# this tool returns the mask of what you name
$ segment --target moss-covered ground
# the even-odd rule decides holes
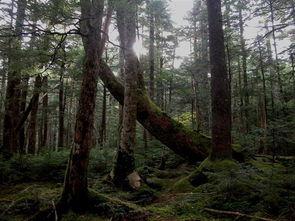
[[[77,214],[70,212],[63,216],[61,220],[83,221],[118,220],[151,220],[158,221],[165,220],[169,221],[222,220],[258,220],[262,218],[272,220],[295,220],[295,166],[293,158],[273,161],[267,156],[251,158],[244,163],[239,163],[232,161],[225,161],[213,162],[206,160],[198,165],[189,165],[179,158],[164,150],[162,155],[169,155],[166,159],[166,165],[164,170],[159,169],[161,158],[159,158],[159,149],[141,159],[137,165],[138,171],[144,178],[145,182],[138,191],[128,191],[118,190],[109,183],[106,177],[111,168],[111,154],[109,157],[103,150],[95,151],[91,158],[89,176],[90,192],[102,202],[97,208],[97,213],[93,212],[82,214]],[[0,198],[0,220],[25,220],[41,210],[55,205],[62,191],[62,181],[68,153],[60,152],[59,154],[53,153],[48,153],[35,157],[22,158],[17,157],[9,162],[1,161],[0,168],[1,175]],[[257,218],[242,217],[235,215],[221,214],[208,211],[207,208],[222,211],[240,212]],[[145,156],[138,153],[137,158]]]

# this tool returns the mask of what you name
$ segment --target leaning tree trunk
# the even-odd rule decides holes
[[[202,160],[208,156],[210,144],[210,138],[187,128],[170,117],[152,102],[148,96],[145,90],[141,88],[137,92],[137,119],[155,138],[159,140],[177,154],[187,159],[192,162],[196,162]],[[105,62],[101,61],[101,68],[99,75],[102,80],[112,95],[119,101],[121,105],[124,103],[124,86],[119,82]]]
[[[177,154],[192,162],[196,162],[205,159],[209,154],[211,138],[190,129],[184,126],[170,117],[165,113],[150,100],[143,86],[143,76],[138,72],[139,88],[137,92],[137,120],[156,138]],[[99,71],[97,72],[104,84],[110,92],[121,105],[124,103],[124,87],[115,76],[109,66],[104,61],[100,60]],[[242,156],[233,150],[233,157],[240,160]]]
[[[81,91],[76,119],[74,138],[74,144],[72,148],[69,162],[66,174],[63,192],[61,202],[77,211],[86,209],[88,204],[88,194],[87,171],[89,160],[89,156],[90,150],[93,145],[93,129],[95,110],[95,102],[97,89],[98,75],[100,69],[99,64],[101,53],[98,45],[101,39],[101,23],[103,14],[104,2],[103,0],[95,0],[93,1],[87,0],[80,1],[81,9],[81,19],[80,24],[85,53],[86,55],[84,66]]]
[[[142,77],[141,73],[137,73],[141,76],[138,77],[139,81],[138,83],[140,87],[137,92],[137,119],[142,125],[146,129],[157,139],[177,154],[191,162],[196,162],[205,159],[209,154],[211,138],[195,131],[191,130],[169,116],[153,103],[142,86]],[[124,87],[112,72],[109,66],[102,60],[100,62],[100,67],[99,76],[109,91],[121,105],[124,103]],[[243,160],[243,156],[234,150],[233,151],[233,157],[238,160]]]

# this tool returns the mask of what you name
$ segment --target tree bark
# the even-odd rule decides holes
[[[29,76],[27,76],[22,79],[21,102],[20,107],[20,109],[21,113],[23,114],[26,108],[26,104],[28,88]],[[19,140],[20,152],[25,152],[25,145],[26,147],[25,138],[25,127],[22,127],[20,130],[19,136]]]
[[[33,94],[37,96],[36,97],[37,102],[34,102],[34,103],[31,110],[30,119],[28,127],[28,153],[33,154],[37,153],[36,152],[36,136],[37,116],[39,103],[38,105],[39,97],[39,95],[42,84],[42,80],[41,76],[38,75],[35,80],[34,90]]]
[[[48,143],[48,78],[49,77],[45,76],[43,78],[43,93],[45,93],[42,103],[42,136],[41,147],[46,147]]]
[[[231,158],[232,153],[231,144],[231,105],[230,88],[226,65],[225,54],[224,37],[222,25],[221,0],[207,0],[208,15],[209,27],[209,47],[210,53],[211,75],[211,88],[212,110],[212,151],[210,157],[212,160],[226,158]]]
[[[283,105],[285,105],[284,100],[285,98],[283,90],[283,85],[280,71],[278,55],[277,44],[276,33],[274,21],[274,13],[273,0],[269,0],[270,12],[271,21],[272,27],[272,32],[273,44],[275,55],[275,63],[274,63],[277,76],[277,85],[278,85],[280,101],[281,101]]]
[[[93,144],[93,131],[95,108],[95,102],[97,89],[98,75],[100,71],[99,62],[101,55],[100,49],[98,45],[101,41],[101,30],[104,4],[104,0],[95,0],[93,1],[87,0],[80,1],[81,11],[81,16],[80,25],[83,43],[86,56],[83,70],[83,74],[81,90],[75,128],[74,139],[74,144],[72,148],[69,162],[66,174],[62,198],[60,202],[70,207],[76,211],[80,211],[86,209],[88,204],[88,192],[87,171],[89,160],[89,154]]]
[[[107,91],[105,86],[103,86],[103,98],[102,109],[102,113],[101,120],[99,128],[99,143],[102,147],[105,144],[106,140],[106,107],[107,95]]]
[[[18,152],[19,142],[19,131],[15,129],[18,123],[20,115],[20,99],[21,93],[20,89],[21,81],[21,67],[19,63],[20,59],[18,51],[21,49],[22,33],[25,16],[25,12],[27,4],[27,0],[19,0],[17,4],[17,12],[16,19],[15,28],[14,32],[17,37],[11,40],[11,50],[8,56],[9,61],[8,70],[8,79],[6,92],[5,105],[5,113],[3,125],[3,135],[4,155],[10,157],[14,153]]]
[[[115,185],[120,186],[125,184],[125,180],[129,174],[133,173],[135,169],[134,151],[135,145],[136,131],[137,99],[136,94],[138,78],[137,73],[140,72],[139,62],[133,48],[133,46],[136,40],[136,2],[132,0],[125,1],[126,7],[119,6],[117,9],[117,21],[120,39],[124,46],[123,54],[124,54],[126,73],[125,71],[124,82],[125,87],[124,94],[123,117],[121,136],[120,134],[120,143],[117,151],[116,160],[112,173],[113,177],[112,178]]]
[[[152,102],[144,89],[138,89],[137,94],[137,119],[142,125],[146,129],[157,139],[159,140],[177,154],[192,162],[196,162],[204,159],[208,156],[211,138],[185,127],[180,123],[170,117]],[[113,74],[111,70],[105,62],[101,61],[101,71],[99,72],[99,76],[113,96],[119,101],[121,105],[124,103],[124,87]]]
[[[247,133],[250,131],[249,111],[249,103],[250,105],[249,96],[248,76],[247,73],[247,54],[244,36],[244,23],[242,14],[242,10],[243,4],[241,0],[239,0],[238,8],[239,16],[239,20],[240,38],[241,52],[242,62],[243,90],[242,90],[244,98],[244,107],[243,107],[245,119],[245,129]]]
[[[62,58],[63,60],[61,64],[60,77],[60,79],[59,84],[60,82],[59,89],[59,117],[58,142],[58,147],[64,147],[64,120],[65,104],[65,100],[64,85],[64,81],[65,63],[65,53],[64,44],[62,47],[63,58]]]
[[[151,100],[154,100],[155,91],[154,80],[155,60],[155,48],[154,44],[155,40],[155,22],[153,4],[152,0],[150,0],[149,3],[149,45],[149,91],[148,89]]]
[[[259,153],[264,153],[265,149],[266,151],[267,132],[267,122],[268,120],[267,103],[266,84],[265,73],[263,61],[261,45],[260,41],[258,40],[259,59],[260,70],[262,79],[263,91],[262,89],[263,95],[262,93],[262,98],[259,98],[260,102],[260,108],[261,112],[260,121],[260,126],[263,130],[263,135],[260,142]]]

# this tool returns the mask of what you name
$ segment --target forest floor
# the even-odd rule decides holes
[[[63,216],[62,220],[82,221],[119,220],[123,217],[127,220],[177,221],[222,220],[295,220],[295,165],[294,160],[278,160],[274,162],[267,156],[253,158],[241,164],[225,161],[220,162],[215,165],[204,162],[197,167],[187,164],[176,156],[167,158],[165,170],[158,169],[160,161],[151,154],[144,163],[138,166],[138,172],[145,177],[146,181],[138,191],[123,191],[115,188],[106,181],[107,172],[111,167],[107,156],[103,159],[96,156],[91,159],[89,177],[90,192],[95,194],[103,199],[103,203],[98,209],[98,213],[75,214],[71,212]],[[9,163],[1,162],[0,167],[1,176],[0,197],[0,220],[25,220],[41,210],[50,207],[54,207],[62,190],[62,179],[66,163],[66,156],[69,152],[65,151],[58,154],[53,153],[22,159],[16,158]],[[141,219],[138,214],[144,214]]]

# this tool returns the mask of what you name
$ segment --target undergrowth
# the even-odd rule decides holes
[[[105,207],[97,207],[98,211],[107,208],[119,217],[121,212],[120,206],[115,209],[114,205],[119,204],[124,205],[124,208],[137,208],[149,214],[149,220],[181,220],[185,221],[194,220],[235,220],[235,216],[223,216],[219,214],[209,213],[205,208],[228,211],[234,211],[250,215],[280,220],[292,220],[295,216],[295,165],[294,160],[281,160],[274,163],[266,157],[252,159],[242,164],[231,161],[212,162],[204,161],[197,167],[186,163],[155,142],[153,149],[148,151],[141,149],[137,151],[138,160],[137,169],[145,181],[142,187],[137,191],[124,191],[116,189],[105,180],[106,175],[111,171],[115,150],[97,149],[92,150],[89,165],[89,183],[91,191],[97,193],[108,203],[103,205],[112,205]],[[0,160],[0,178],[1,184],[0,205],[0,220],[23,220],[39,210],[54,205],[61,193],[63,179],[69,153],[69,149],[57,152],[45,152],[37,156],[28,155],[24,156],[15,156],[8,161]],[[64,216],[62,220],[79,220],[83,221],[102,220],[109,220],[106,218],[98,218],[97,214],[89,213],[80,215],[70,212]],[[164,158],[165,168],[159,168]]]

